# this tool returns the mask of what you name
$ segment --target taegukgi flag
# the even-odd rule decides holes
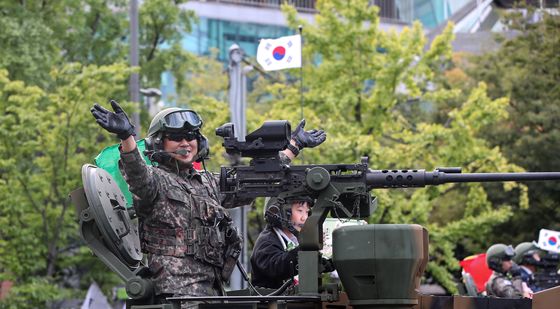
[[[292,68],[297,68],[301,67],[301,35],[294,35],[292,36],[287,36],[276,39],[262,39],[258,45],[257,54],[257,61],[265,71],[270,71]]]
[[[543,250],[549,251],[557,253],[560,253],[560,232],[554,231],[553,230],[541,229],[539,234],[538,247]]]

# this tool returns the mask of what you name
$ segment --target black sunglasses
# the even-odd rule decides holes
[[[197,138],[197,133],[191,131],[189,132],[174,132],[165,134],[165,138],[166,138],[172,141],[179,142],[183,140],[184,139],[188,141],[191,141]]]

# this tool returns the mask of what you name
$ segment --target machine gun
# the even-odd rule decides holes
[[[298,294],[320,296],[322,300],[329,300],[332,295],[320,294],[319,263],[320,255],[319,251],[322,247],[322,224],[329,212],[335,218],[368,218],[377,206],[377,199],[369,193],[371,189],[420,187],[450,183],[553,180],[560,180],[560,172],[520,173],[475,173],[463,174],[458,167],[438,168],[431,172],[420,169],[386,170],[370,170],[366,156],[357,164],[283,165],[278,154],[290,143],[291,129],[288,121],[267,121],[260,128],[246,136],[245,141],[240,141],[236,138],[233,124],[227,123],[216,130],[216,134],[224,139],[223,145],[229,155],[251,158],[250,164],[244,166],[222,167],[220,174],[220,190],[222,194],[243,198],[273,196],[284,199],[301,195],[309,195],[316,198],[316,203],[300,234],[300,250],[298,258],[300,279]],[[428,238],[426,229],[416,225],[373,225],[366,227],[347,227],[333,233],[333,260],[353,306],[389,303],[402,308],[413,305],[420,277],[427,263],[428,256],[427,247]],[[383,256],[385,251],[393,253],[393,257]],[[383,282],[382,286],[375,282]]]

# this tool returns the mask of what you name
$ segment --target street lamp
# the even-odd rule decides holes
[[[130,0],[129,16],[130,26],[130,41],[129,58],[131,67],[139,67],[139,43],[138,34],[139,30],[138,19],[138,0]],[[132,73],[130,77],[129,86],[129,91],[130,101],[140,103],[139,84],[139,73]],[[140,113],[136,111],[133,115],[133,121],[135,125],[136,135],[137,140],[140,136],[141,128],[140,117]]]
[[[150,116],[153,117],[163,108],[163,104],[157,104],[159,103],[157,99],[161,97],[162,93],[160,89],[154,88],[142,88],[141,87],[140,92],[144,97],[144,102],[148,111]]]

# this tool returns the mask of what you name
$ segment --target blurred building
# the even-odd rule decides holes
[[[285,18],[280,8],[282,3],[288,3],[294,5],[297,9],[300,17],[311,23],[314,23],[314,16],[317,12],[315,5],[316,0],[290,0],[286,1],[278,0],[209,0],[205,1],[190,1],[183,7],[194,11],[200,19],[198,24],[194,26],[193,32],[184,37],[183,46],[188,50],[197,54],[208,54],[211,47],[219,50],[219,60],[227,61],[228,50],[231,45],[236,43],[245,51],[248,56],[255,56],[258,43],[261,38],[274,38],[294,34],[294,30],[288,28]],[[413,10],[413,0],[375,0],[374,3],[380,7],[381,28],[386,29],[393,28],[400,29],[414,21]]]
[[[296,33],[288,27],[280,7],[283,2],[296,6],[300,17],[313,24],[317,0],[191,0],[182,6],[195,12],[199,19],[193,26],[193,31],[185,35],[182,41],[184,49],[198,55],[209,55],[212,49],[217,50],[219,60],[227,64],[229,47],[236,43],[242,48],[247,56],[254,58],[260,38],[275,38]],[[512,8],[515,0],[370,0],[371,4],[380,7],[380,28],[385,30],[392,29],[400,30],[418,20],[423,24],[427,36],[431,40],[439,34],[451,20],[455,25],[454,31],[457,39],[452,43],[454,50],[475,53],[481,53],[497,48],[494,38],[494,33],[503,31],[504,27],[500,21],[499,11]],[[161,88],[165,97],[175,92],[173,85],[173,76],[164,73]],[[540,8],[558,8],[559,0],[527,0],[528,3]]]
[[[210,48],[216,48],[219,52],[219,59],[225,62],[231,45],[236,43],[245,51],[248,56],[254,56],[259,39],[264,38],[273,38],[285,35],[294,34],[294,30],[288,28],[283,14],[280,9],[281,3],[287,3],[293,5],[297,8],[300,17],[312,23],[317,12],[315,0],[206,0],[200,1],[192,0],[182,6],[186,9],[193,10],[200,18],[197,24],[193,26],[193,32],[185,35],[183,42],[184,48],[196,54],[202,55],[209,54]],[[371,4],[380,7],[380,29],[395,29],[399,30],[417,20],[422,23],[428,34],[435,33],[450,21],[455,22],[455,33],[469,33],[499,31],[503,28],[499,20],[498,10],[509,9],[513,7],[513,0],[371,0]],[[538,7],[558,7],[559,0],[529,0],[528,2]]]

